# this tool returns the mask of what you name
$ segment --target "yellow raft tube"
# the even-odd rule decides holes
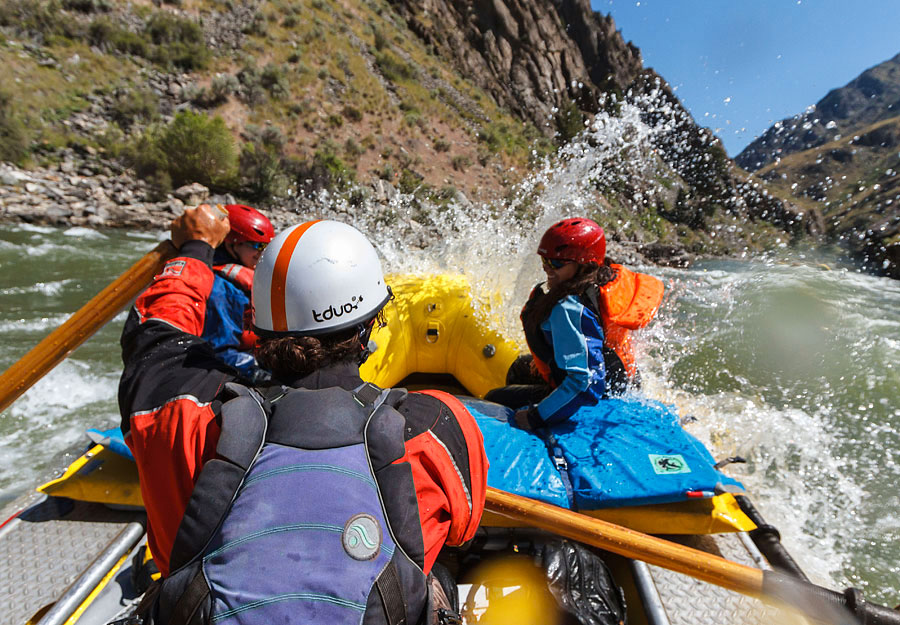
[[[450,391],[463,389],[472,396],[481,397],[491,389],[504,385],[507,370],[520,352],[519,345],[489,327],[474,309],[469,282],[464,276],[441,274],[428,276],[396,275],[387,277],[395,295],[385,308],[386,326],[373,332],[374,352],[360,370],[362,378],[383,387],[403,385],[422,388],[444,387]],[[756,529],[754,523],[743,513],[732,495],[727,493],[708,498],[682,502],[586,511],[582,513],[646,533],[657,534],[705,534]],[[117,505],[142,506],[135,465],[98,444],[73,463],[61,477],[42,486],[38,490],[53,495]],[[517,524],[505,518],[486,512],[482,524],[495,527],[509,527]]]

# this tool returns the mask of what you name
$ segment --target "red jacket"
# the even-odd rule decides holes
[[[202,465],[214,456],[220,430],[218,420],[223,386],[234,378],[233,371],[218,360],[209,345],[199,337],[203,327],[206,301],[213,284],[212,247],[193,240],[182,247],[179,257],[169,262],[147,290],[138,297],[125,325],[121,341],[125,366],[118,392],[123,432],[136,460],[148,519],[148,541],[162,574],[168,575],[170,553],[188,500]],[[454,397],[438,392],[412,393],[405,409],[400,409],[408,424],[405,434],[406,455],[393,464],[408,464],[412,475],[424,545],[405,545],[427,573],[444,544],[459,545],[473,538],[483,511],[488,466],[481,434],[473,418]],[[350,365],[331,366],[292,382],[291,386],[307,388],[338,386],[350,390],[361,384],[357,367]]]

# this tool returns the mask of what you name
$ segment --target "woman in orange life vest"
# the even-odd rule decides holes
[[[557,222],[544,233],[538,248],[547,277],[547,292],[538,284],[520,313],[531,356],[520,357],[511,367],[507,377],[508,386],[490,391],[485,399],[519,409],[515,415],[516,424],[527,430],[564,422],[580,407],[595,404],[601,399],[640,385],[640,376],[635,364],[630,332],[646,326],[654,316],[662,300],[663,283],[654,277],[632,271],[605,258],[606,244],[604,230],[589,218],[572,218]]]

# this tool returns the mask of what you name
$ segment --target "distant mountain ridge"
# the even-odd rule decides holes
[[[747,171],[756,171],[776,160],[789,154],[814,148],[847,135],[872,124],[900,114],[900,53],[893,58],[867,70],[843,87],[834,89],[807,111],[776,123],[739,153],[734,160]]]
[[[900,54],[891,59],[867,70],[844,87],[830,91],[814,108],[803,114],[776,124],[740,153],[736,161],[765,181],[778,195],[808,209],[821,211],[827,235],[842,245],[869,270],[900,280]]]

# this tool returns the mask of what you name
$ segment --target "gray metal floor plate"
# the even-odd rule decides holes
[[[802,622],[778,609],[767,605],[756,599],[694,579],[685,575],[654,566],[648,566],[671,625],[768,625],[775,623]],[[729,560],[757,568],[758,566],[746,549],[737,534],[721,534],[717,535],[690,537],[685,544],[723,557]]]
[[[0,537],[0,623],[15,625],[24,624],[42,607],[55,601],[122,529],[124,524],[142,518],[143,513],[116,511],[101,505],[54,498],[49,498],[19,516]]]

